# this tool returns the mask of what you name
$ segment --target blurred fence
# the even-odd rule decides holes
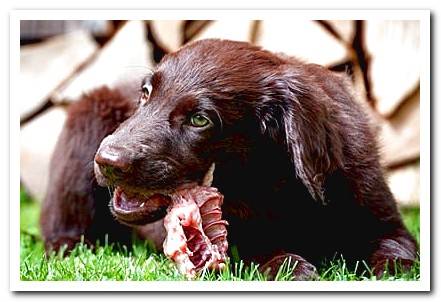
[[[153,67],[166,54],[174,51],[186,43],[203,38],[219,38],[248,41],[272,51],[285,53],[308,62],[320,64],[334,71],[347,73],[351,78],[360,100],[364,104],[378,129],[382,162],[387,173],[389,184],[397,200],[403,204],[414,204],[419,202],[419,82],[420,62],[419,21],[413,21],[293,20],[289,19],[249,20],[230,20],[116,21],[21,21],[20,82],[23,88],[19,102],[21,117],[21,183],[37,199],[43,198],[46,187],[50,156],[65,118],[65,108],[85,91],[103,84],[112,85],[128,67]]]

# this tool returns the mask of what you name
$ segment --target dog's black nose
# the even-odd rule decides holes
[[[132,164],[133,160],[128,151],[124,148],[112,146],[102,146],[95,156],[95,161],[104,177],[110,180],[114,181],[123,178],[132,168]]]

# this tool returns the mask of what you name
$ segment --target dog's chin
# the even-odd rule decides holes
[[[199,185],[206,186],[211,186],[214,169],[214,162],[208,170],[201,181],[197,182],[190,182],[180,185],[176,188],[170,189],[157,190],[139,189],[135,190],[131,188],[127,188],[122,186],[117,186],[114,192],[112,200],[110,202],[110,210],[117,220],[122,223],[130,226],[143,225],[155,222],[161,219],[166,215],[168,207],[172,204],[172,194],[178,190],[189,189]]]

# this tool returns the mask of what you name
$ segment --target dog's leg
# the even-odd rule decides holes
[[[416,241],[405,227],[393,196],[389,189],[378,165],[378,161],[376,161],[357,174],[362,175],[356,183],[356,186],[363,189],[358,191],[360,209],[367,209],[372,218],[370,223],[365,224],[365,231],[369,234],[367,238],[371,247],[370,252],[367,256],[369,263],[377,277],[381,277],[386,270],[394,275],[397,266],[405,270],[410,268],[416,259],[418,250]]]
[[[417,245],[415,241],[409,233],[402,227],[392,234],[378,239],[376,246],[369,260],[370,264],[373,269],[373,273],[379,278],[386,272],[394,274],[397,269],[401,268],[408,271],[412,266],[416,258],[415,252],[417,249]]]
[[[263,264],[260,268],[261,272],[267,275],[270,280],[274,280],[280,268],[284,265],[290,265],[290,267],[293,267],[293,275],[295,281],[303,281],[314,280],[318,277],[316,268],[302,257],[298,255],[290,253],[285,253],[281,252],[274,256],[269,260],[263,263]]]
[[[116,91],[105,88],[100,88],[85,96],[79,101],[70,106],[67,119],[52,156],[48,186],[46,195],[42,205],[40,220],[42,234],[47,251],[60,249],[64,244],[71,250],[83,237],[85,243],[92,245],[99,239],[103,242],[105,234],[109,235],[110,240],[121,240],[125,238],[127,244],[130,237],[129,229],[121,225],[113,219],[109,210],[110,190],[98,186],[94,177],[93,162],[94,156],[102,139],[113,131],[131,112],[133,105],[125,99]]]

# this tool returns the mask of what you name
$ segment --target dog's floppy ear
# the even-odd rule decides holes
[[[327,175],[338,167],[342,167],[343,150],[341,138],[338,132],[337,121],[331,106],[332,100],[320,87],[302,81],[302,76],[298,70],[294,72],[288,68],[273,80],[269,87],[271,98],[265,104],[266,110],[261,111],[262,130],[267,133],[274,139],[285,144],[290,155],[297,176],[304,184],[315,200],[325,202],[324,190],[323,186]]]

